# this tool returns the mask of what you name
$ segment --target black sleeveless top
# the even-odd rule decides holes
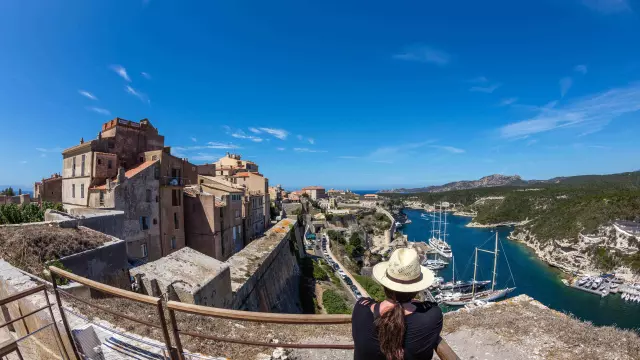
[[[427,302],[422,303],[414,302],[416,309],[414,313],[405,316],[404,360],[428,360],[432,359],[434,351],[438,344],[443,324],[443,317],[441,309],[435,303]],[[355,346],[354,353],[354,360],[386,360],[385,355],[381,352],[374,320],[380,316],[379,309],[381,304],[375,303],[373,314],[370,307],[375,301],[369,298],[360,298],[356,304],[352,316],[352,334]]]

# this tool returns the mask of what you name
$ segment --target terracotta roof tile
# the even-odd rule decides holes
[[[146,161],[135,167],[130,169],[125,172],[125,176],[127,179],[131,178],[152,165],[157,162],[159,161],[157,160],[149,160],[151,161]],[[106,181],[105,184],[93,187],[91,189],[101,190],[105,190],[106,188]],[[117,177],[116,177],[112,179],[117,182]]]

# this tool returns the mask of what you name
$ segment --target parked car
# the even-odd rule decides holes
[[[334,270],[339,270],[339,266],[338,265],[334,263],[333,266]]]
[[[345,281],[348,285],[353,285],[353,283],[349,277],[347,277],[346,276]]]

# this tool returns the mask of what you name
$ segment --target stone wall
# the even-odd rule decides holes
[[[74,208],[69,210],[69,214],[54,211],[49,209],[45,214],[45,221],[68,220],[76,220],[78,225],[80,225],[123,240],[124,234],[123,230],[124,222],[124,212],[116,210],[104,210],[89,208]]]
[[[122,240],[113,237],[113,241],[106,243],[100,247],[61,258],[59,261],[74,274],[96,281],[112,286],[129,290],[131,282],[128,267],[126,243]]]
[[[290,241],[297,241],[294,237],[299,236],[300,231],[296,231],[298,225],[295,220],[287,219],[281,221],[265,233],[263,237],[254,241],[226,261],[230,264],[232,289],[234,293],[232,308],[240,310],[287,313],[301,313],[299,297],[299,285],[300,273],[293,244]]]

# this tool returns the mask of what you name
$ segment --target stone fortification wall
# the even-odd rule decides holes
[[[60,212],[48,209],[45,214],[45,221],[55,221],[60,223],[62,227],[72,227],[83,226],[116,238],[123,239],[124,217],[124,212],[115,210],[104,210],[89,208],[73,208],[67,213]]]
[[[234,309],[253,311],[291,313],[302,313],[299,301],[299,287],[300,271],[292,241],[297,241],[296,236],[300,236],[300,230],[296,231],[298,225],[295,220],[286,219],[281,221],[265,233],[263,237],[256,240],[226,261],[230,265],[232,289],[234,293],[232,307]]]

